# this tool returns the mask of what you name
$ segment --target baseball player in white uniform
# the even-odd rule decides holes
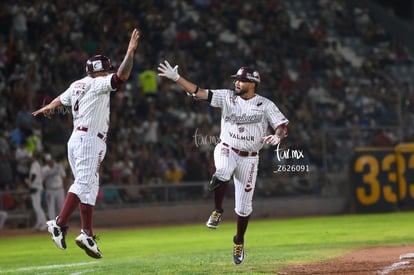
[[[54,219],[58,215],[59,211],[63,205],[65,199],[64,180],[66,173],[64,167],[59,163],[54,160],[50,154],[46,154],[44,157],[46,164],[42,168],[45,189],[46,195],[47,211],[49,219]]]
[[[62,209],[56,219],[47,222],[48,229],[57,247],[61,249],[66,249],[66,243],[65,238],[68,222],[75,209],[79,206],[82,226],[81,233],[75,240],[78,246],[83,249],[90,257],[101,258],[102,254],[98,248],[92,227],[93,219],[93,211],[99,188],[99,172],[102,161],[106,153],[106,138],[109,126],[110,112],[110,93],[117,90],[129,77],[133,66],[134,54],[138,45],[139,31],[135,28],[132,32],[126,54],[116,73],[109,72],[114,69],[109,58],[102,55],[96,55],[86,60],[86,70],[87,76],[72,83],[69,88],[47,105],[34,112],[34,117],[42,113],[49,117],[52,111],[61,106],[71,106],[74,126],[72,134],[68,142],[68,159],[75,179],[69,189]]]
[[[221,142],[216,145],[214,152],[214,158],[216,170],[209,185],[209,190],[214,192],[214,199],[215,207],[206,223],[207,227],[214,229],[217,228],[223,214],[222,203],[231,177],[233,177],[235,189],[235,212],[237,216],[237,230],[233,240],[233,259],[235,264],[241,264],[244,259],[244,237],[252,210],[252,201],[258,169],[259,152],[265,143],[276,145],[287,135],[287,128],[288,120],[273,102],[255,92],[260,82],[260,76],[257,71],[247,67],[241,67],[233,77],[235,90],[223,89],[211,90],[201,88],[182,77],[178,73],[178,66],[173,67],[166,61],[158,66],[159,75],[173,80],[189,94],[196,98],[208,101],[211,106],[222,109],[221,121],[221,131],[220,136]],[[269,126],[275,131],[272,135],[267,133]]]
[[[43,177],[42,170],[41,166],[38,160],[38,154],[33,152],[31,159],[31,163],[30,167],[29,176],[26,181],[29,187],[30,191],[30,195],[33,209],[35,213],[36,218],[36,222],[32,230],[46,230],[46,216],[42,204],[43,182]]]

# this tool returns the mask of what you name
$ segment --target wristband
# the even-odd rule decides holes
[[[199,90],[199,86],[198,85],[193,93],[193,95],[196,95],[197,94]]]

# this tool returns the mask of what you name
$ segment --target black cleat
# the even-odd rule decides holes
[[[223,184],[226,184],[230,181],[222,181],[218,179],[217,178],[214,174],[212,177],[212,178],[209,183],[208,187],[208,191],[212,192],[213,191],[219,187],[219,186]]]
[[[218,209],[214,209],[211,214],[207,222],[206,223],[207,227],[211,228],[212,229],[216,229],[218,227],[220,220],[221,222],[222,213],[223,215],[223,210]]]
[[[65,237],[67,232],[67,227],[61,227],[56,224],[56,222],[57,218],[54,220],[47,221],[48,231],[51,235],[52,239],[57,247],[64,250],[66,247]]]
[[[244,242],[236,242],[235,238],[235,236],[233,240],[234,244],[233,251],[233,256],[234,264],[238,265],[242,263],[244,259],[245,254],[244,253]]]
[[[89,236],[82,230],[80,235],[75,239],[76,244],[82,249],[86,252],[85,253],[91,257],[98,259],[103,257],[102,253],[99,249],[97,245],[96,238],[97,240],[96,236]]]

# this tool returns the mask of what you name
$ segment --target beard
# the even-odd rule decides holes
[[[239,91],[235,91],[235,95],[237,96],[241,96],[247,93],[248,91],[248,89],[244,88],[246,89],[240,89]]]

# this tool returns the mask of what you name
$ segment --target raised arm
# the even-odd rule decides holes
[[[129,78],[133,65],[134,54],[136,49],[138,45],[139,35],[139,31],[136,29],[134,29],[131,35],[131,36],[127,51],[123,60],[118,69],[116,74],[120,80],[125,81]]]
[[[160,63],[158,69],[159,72],[158,75],[170,79],[178,84],[182,89],[189,94],[194,96],[200,99],[207,99],[208,95],[208,91],[189,81],[178,74],[178,65],[177,65],[173,68],[169,63],[168,61],[164,61],[164,63]]]

